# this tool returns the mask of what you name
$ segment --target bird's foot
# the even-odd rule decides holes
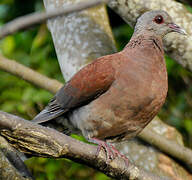
[[[127,157],[121,153],[112,145],[106,142],[95,138],[91,138],[89,141],[93,143],[98,144],[97,150],[96,152],[96,156],[98,156],[101,149],[102,148],[104,148],[105,152],[106,152],[107,162],[111,161],[109,160],[113,160],[117,157],[120,157],[124,159],[126,166],[128,166],[129,161]]]
[[[112,145],[110,145],[112,150],[113,150],[113,153],[114,151],[117,156],[122,158],[122,160],[123,158],[127,167],[129,164],[129,160],[125,155],[120,152]]]
[[[89,141],[95,144],[99,144],[98,145],[96,153],[96,156],[98,156],[101,149],[101,148],[105,148],[104,149],[106,153],[107,159],[107,161],[112,160],[116,158],[116,155],[113,151],[110,145],[111,144],[109,144],[106,142],[95,138],[91,138],[90,140],[89,138]]]

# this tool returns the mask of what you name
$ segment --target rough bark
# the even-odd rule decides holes
[[[44,127],[31,122],[9,114],[4,112],[0,111],[0,126],[4,128],[0,128],[0,135],[6,138],[10,144],[21,151],[30,154],[34,156],[51,157],[58,158],[68,158],[75,161],[82,163],[99,170],[103,172],[109,176],[113,178],[119,179],[148,180],[167,180],[170,178],[163,177],[159,177],[143,170],[130,163],[127,166],[123,159],[117,158],[110,162],[106,163],[106,153],[102,149],[97,157],[95,155],[97,150],[96,146],[81,142],[68,136],[64,135],[53,129]]]

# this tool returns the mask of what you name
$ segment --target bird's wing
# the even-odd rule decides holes
[[[109,56],[102,57],[96,60],[92,63],[88,65],[85,67],[72,77],[72,79],[68,82],[60,89],[49,103],[42,112],[41,112],[31,121],[38,123],[40,123],[48,121],[57,117],[63,114],[73,108],[80,106],[89,102],[95,98],[96,98],[101,94],[108,90],[108,89],[114,80],[115,72],[115,71],[112,64],[112,60],[111,59],[115,56],[111,55],[107,55]]]

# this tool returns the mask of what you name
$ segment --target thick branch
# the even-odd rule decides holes
[[[71,13],[80,11],[94,6],[98,5],[102,3],[106,3],[108,1],[106,0],[90,0],[92,1],[88,1],[74,4],[68,5],[67,5],[63,8],[58,9],[47,12],[44,12],[34,13],[24,16],[18,18],[10,22],[3,26],[0,30],[0,39],[6,36],[14,33],[20,30],[25,29],[32,26],[33,25],[38,24],[44,22],[48,19],[54,18],[58,16],[65,15]]]
[[[51,79],[26,67],[25,66],[20,64],[15,61],[11,60],[9,60],[1,56],[0,57],[0,69],[1,69],[15,75],[20,77],[36,85],[53,93],[55,93],[61,88],[62,84],[56,80]],[[150,126],[147,126],[143,131],[139,137],[150,144],[154,145],[162,151],[180,160],[189,166],[191,166],[192,164],[192,158],[191,160],[192,155],[192,151],[189,149],[180,145],[175,142],[169,140],[162,136],[158,134],[157,134],[151,130]]]
[[[124,160],[120,158],[116,158],[113,162],[106,163],[106,159],[105,154],[103,150],[99,153],[98,157],[95,156],[97,147],[92,145],[87,144],[76,140],[70,137],[60,133],[56,130],[44,127],[25,120],[7,113],[0,111],[0,132],[1,136],[5,137],[9,142],[11,144],[18,149],[26,153],[38,156],[48,157],[61,158],[65,157],[75,161],[83,163],[99,170],[111,177],[121,179],[130,179],[145,180],[143,179],[152,180],[160,180],[161,178],[142,170],[130,163],[129,162],[128,168],[125,164]],[[167,178],[163,178],[164,180]]]

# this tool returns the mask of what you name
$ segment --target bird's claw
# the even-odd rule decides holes
[[[126,166],[128,166],[129,162],[128,158],[117,150],[114,146],[108,143],[98,139],[94,138],[92,138],[91,141],[92,142],[96,144],[98,144],[97,150],[96,152],[96,156],[98,156],[101,149],[102,147],[105,150],[107,159],[107,162],[114,160],[117,157],[122,157],[120,158],[124,159]]]
[[[108,161],[112,160],[116,158],[116,153],[114,153],[114,152],[111,148],[109,144],[103,141],[101,141],[98,145],[97,149],[96,156],[98,156],[101,149],[101,148],[105,148],[104,149],[106,153],[107,158],[107,162],[110,162]]]

